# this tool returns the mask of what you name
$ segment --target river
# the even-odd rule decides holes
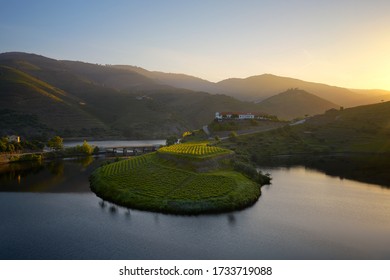
[[[160,214],[127,209],[103,201],[90,191],[88,179],[90,173],[107,158],[72,159],[47,162],[41,165],[29,163],[0,166],[0,259],[7,259],[390,259],[390,189],[376,184],[365,183],[328,175],[323,172],[298,165],[286,167],[260,167],[273,176],[272,185],[263,187],[260,199],[254,206],[238,212],[216,215],[194,216],[180,216]]]

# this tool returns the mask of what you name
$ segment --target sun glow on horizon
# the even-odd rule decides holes
[[[242,2],[218,0],[212,1],[159,1],[152,4],[148,1],[121,1],[115,5],[101,0],[94,1],[94,6],[74,0],[52,4],[39,0],[34,2],[25,1],[23,8],[14,1],[8,1],[0,11],[1,22],[0,26],[1,52],[17,50],[59,59],[64,58],[94,63],[136,65],[148,70],[191,75],[214,82],[230,78],[245,78],[266,73],[347,88],[390,90],[390,16],[390,1],[379,0],[365,1],[325,1],[321,2],[299,1],[248,1]]]

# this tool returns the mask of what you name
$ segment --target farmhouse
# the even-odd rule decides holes
[[[14,135],[10,135],[8,136],[7,137],[9,142],[21,143],[20,142],[20,136]]]
[[[256,119],[262,119],[264,120],[269,119],[269,115],[268,114],[255,112],[254,113],[248,112],[216,112],[215,115],[215,119],[218,120],[237,120]]]

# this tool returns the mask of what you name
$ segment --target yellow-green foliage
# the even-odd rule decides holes
[[[206,143],[191,143],[185,144],[187,143],[183,144],[179,144],[163,147],[158,150],[159,153],[164,153],[180,155],[188,156],[201,157],[215,156],[224,154],[228,154],[232,152],[229,150],[214,146],[210,146]]]
[[[192,132],[188,131],[187,131],[183,133],[182,136],[183,138],[188,136],[192,135]]]
[[[176,167],[169,166],[166,159],[161,159],[157,153],[135,157],[100,167],[91,175],[91,188],[98,196],[124,206],[145,210],[182,214],[193,214],[229,211],[242,208],[254,203],[260,195],[260,187],[241,174],[233,171],[223,171],[203,173],[193,172]],[[208,147],[203,144],[199,147]]]

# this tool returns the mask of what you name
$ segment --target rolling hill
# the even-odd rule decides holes
[[[123,65],[113,65],[112,68],[122,69],[136,72],[145,76],[153,80],[153,82],[162,85],[166,85],[178,88],[186,89],[194,91],[208,92],[209,93],[218,94],[219,92],[218,88],[215,83],[202,79],[192,76],[184,74],[171,73],[167,73],[156,71],[149,71],[140,67]]]
[[[16,69],[5,66],[0,66],[0,115],[2,119],[2,124],[1,129],[8,134],[14,133],[29,134],[41,133],[47,131],[62,131],[75,130],[80,131],[87,128],[91,130],[100,130],[105,131],[108,129],[106,125],[98,119],[91,115],[82,108],[82,103],[77,99],[70,96],[65,92],[27,74]]]
[[[332,109],[323,114],[309,118],[304,124],[282,127],[275,130],[241,137],[232,141],[222,143],[222,147],[234,149],[237,154],[260,165],[291,166],[304,166],[308,168],[320,170],[331,176],[338,176],[341,180],[345,178],[390,187],[389,159],[390,151],[390,101],[377,104],[367,105],[341,110]]]
[[[271,114],[274,112],[279,112],[277,117],[284,119],[292,119],[298,117],[310,116],[325,112],[326,111],[333,108],[339,108],[340,106],[300,89],[290,89],[282,93],[275,95],[264,100],[259,103],[258,104],[262,111]]]
[[[257,104],[243,102],[224,95],[215,95],[170,87],[156,83],[149,78],[138,73],[127,70],[116,69],[111,67],[78,62],[60,61],[33,54],[17,53],[0,54],[1,76],[1,93],[0,109],[7,109],[2,116],[7,119],[8,126],[1,126],[1,134],[15,133],[23,135],[37,133],[54,133],[66,136],[93,136],[122,135],[128,138],[158,138],[181,133],[187,130],[196,129],[212,120],[216,111],[227,110],[256,110]],[[36,122],[35,126],[27,125],[22,129],[20,125],[20,119],[24,120],[32,115]]]
[[[249,77],[244,79],[236,78],[231,78],[215,83],[195,77],[187,75],[149,71],[142,68],[131,66],[112,66],[116,68],[125,69],[137,72],[150,78],[156,83],[196,91],[202,91],[217,94],[225,94],[244,101],[259,102],[279,93],[283,92],[290,88],[299,88],[311,93],[321,98],[345,107],[351,107],[361,105],[377,103],[383,100],[390,101],[390,92],[382,90],[368,90],[350,89],[323,84],[304,81],[302,80],[268,74]]]
[[[329,110],[324,114],[311,117],[304,123],[300,125],[290,126],[288,125],[273,131],[240,137],[238,141],[226,145],[227,148],[234,149],[237,153],[242,154],[250,155],[254,161],[260,161],[263,157],[279,155],[332,154],[368,153],[371,154],[390,153],[390,102],[385,102],[377,104],[366,105],[345,109],[338,110],[334,109]],[[382,155],[381,158],[387,158]]]
[[[222,93],[239,99],[248,101],[259,102],[274,95],[281,93],[290,88],[299,88],[331,102],[346,107],[351,107],[368,104],[377,103],[384,99],[385,100],[390,100],[390,91],[357,90],[344,88],[318,83],[309,82],[297,79],[286,77],[282,77],[269,74],[264,74],[262,75],[254,76],[243,79],[233,78],[224,80],[216,83],[214,92]]]
[[[0,118],[4,120],[0,130],[1,134],[15,133],[20,135],[39,134],[59,134],[65,136],[123,136],[129,138],[160,138],[198,128],[212,121],[216,111],[261,111],[284,118],[293,118],[322,113],[329,108],[345,106],[342,102],[329,102],[313,95],[319,96],[317,89],[323,87],[323,95],[333,88],[333,95],[356,101],[356,94],[344,89],[300,81],[297,86],[290,86],[286,79],[297,81],[293,79],[265,75],[243,79],[231,79],[217,83],[213,83],[186,75],[155,72],[132,66],[122,66],[100,65],[75,61],[61,61],[34,54],[13,52],[0,54]],[[290,87],[298,87],[311,93],[281,93]],[[312,91],[301,87],[302,83],[320,85]],[[266,95],[270,98],[257,103],[245,101],[258,99],[261,95],[264,100]],[[387,92],[375,92],[374,94],[384,96]],[[229,95],[240,96],[241,101]],[[272,93],[279,95],[270,97]]]

